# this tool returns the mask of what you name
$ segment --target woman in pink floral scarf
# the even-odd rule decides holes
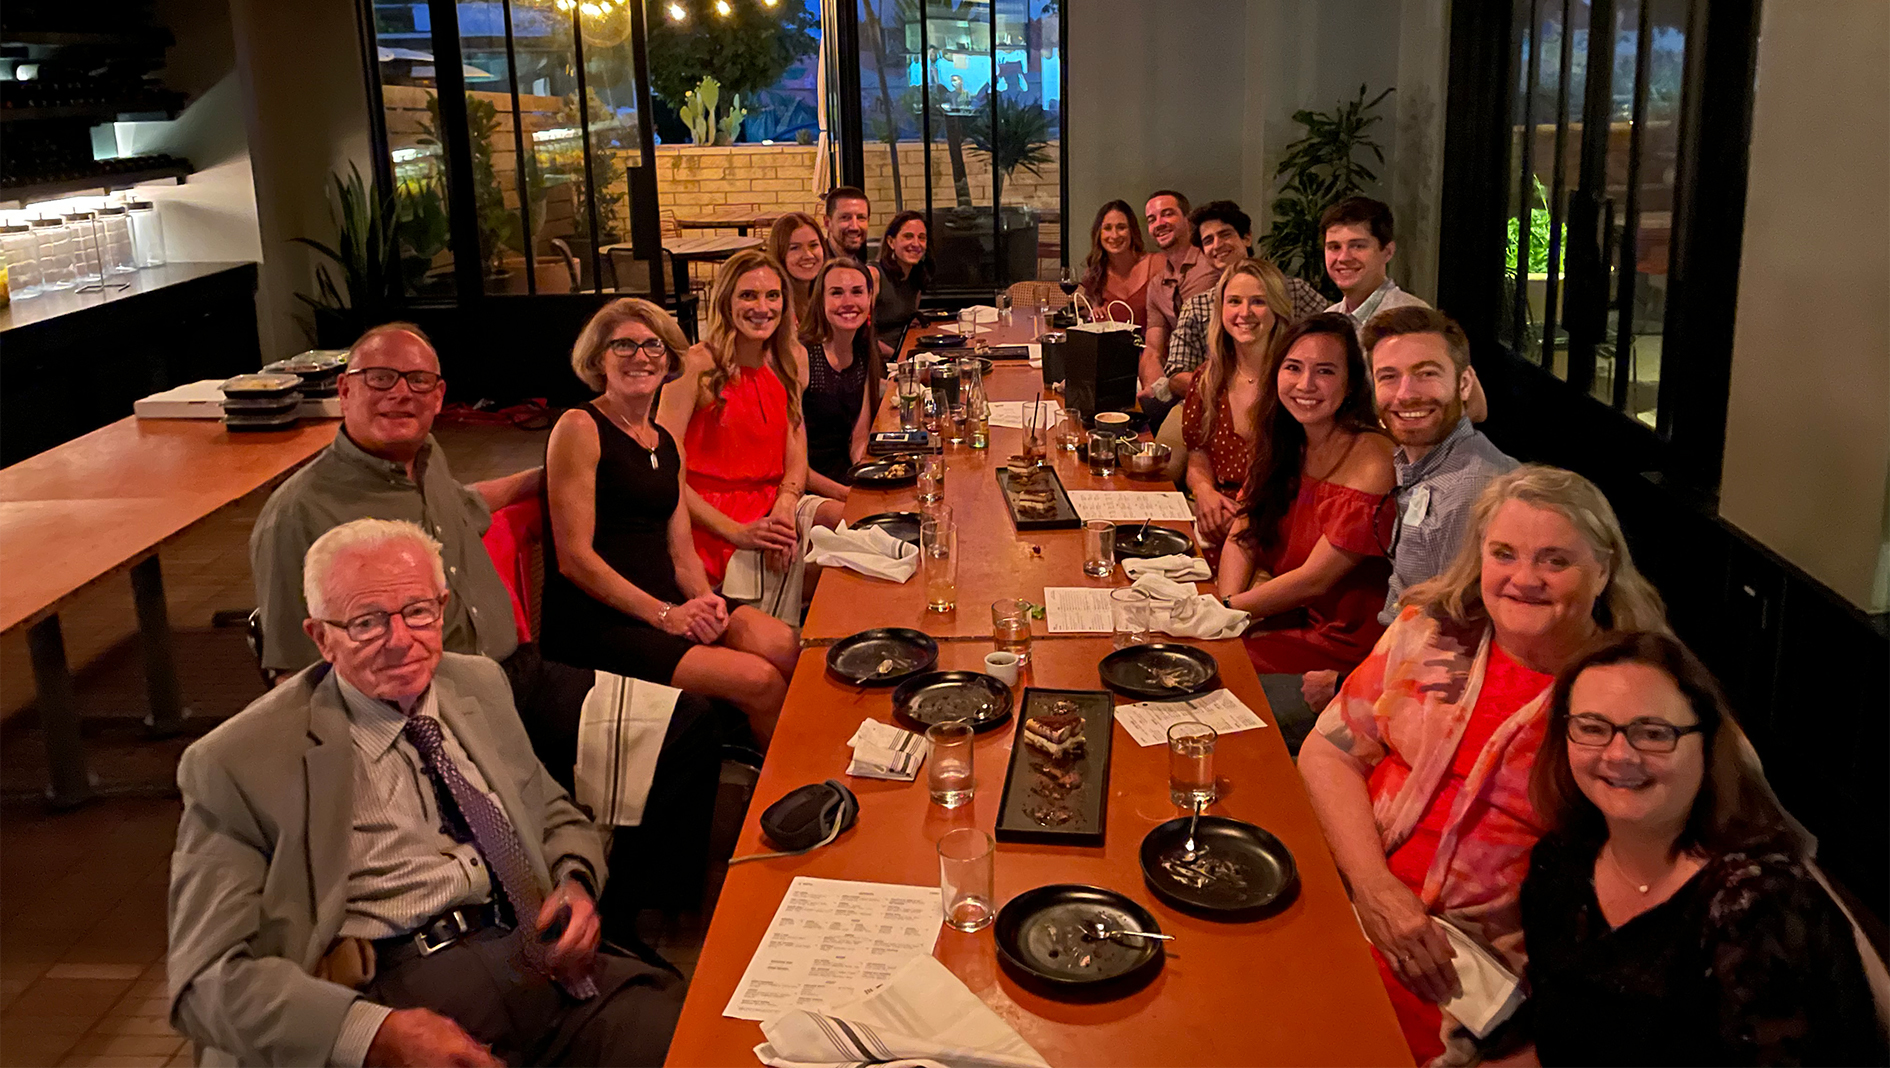
[[[1666,630],[1662,600],[1634,568],[1618,522],[1601,491],[1579,474],[1528,464],[1493,480],[1477,500],[1463,548],[1445,575],[1407,591],[1401,613],[1322,715],[1299,755],[1301,772],[1418,1063],[1469,1064],[1479,1056],[1472,1033],[1441,1007],[1462,992],[1445,923],[1520,977],[1525,965],[1518,895],[1540,827],[1528,796],[1529,774],[1545,728],[1545,704],[1555,673],[1606,630]]]

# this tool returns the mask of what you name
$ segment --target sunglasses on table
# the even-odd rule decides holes
[[[1702,724],[1680,727],[1661,719],[1637,718],[1624,725],[1618,725],[1597,714],[1584,713],[1569,716],[1566,731],[1568,741],[1590,747],[1604,747],[1610,744],[1617,733],[1625,735],[1630,746],[1638,751],[1652,753],[1670,753],[1676,750],[1680,737],[1705,730]]]
[[[387,634],[392,616],[399,615],[409,630],[424,630],[438,625],[442,618],[443,601],[439,597],[413,601],[393,612],[379,611],[364,613],[344,621],[321,619],[317,621],[344,631],[352,642],[363,643],[379,639]]]
[[[346,371],[344,375],[357,376],[371,389],[378,391],[390,391],[399,380],[405,380],[412,393],[427,393],[437,388],[442,379],[441,375],[435,372],[423,370],[400,371],[390,368],[375,367]]]

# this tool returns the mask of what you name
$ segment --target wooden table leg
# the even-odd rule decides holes
[[[94,782],[88,770],[80,728],[79,714],[64,650],[59,617],[55,614],[32,626],[28,632],[29,648],[37,689],[36,702],[39,712],[49,771],[48,797],[55,808],[71,808],[84,802],[92,796]]]
[[[177,734],[187,713],[183,706],[165,597],[159,556],[155,554],[133,566],[130,571],[144,654],[150,712],[145,721],[153,737],[167,737]]]

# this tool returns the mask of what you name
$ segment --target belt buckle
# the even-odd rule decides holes
[[[471,925],[467,922],[463,909],[454,909],[443,915],[434,923],[414,932],[413,941],[422,957],[429,956],[451,946],[465,936]],[[429,936],[434,927],[451,927],[450,931],[443,931],[440,940],[435,942]]]

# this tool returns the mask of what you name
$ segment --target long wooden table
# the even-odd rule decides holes
[[[0,470],[0,564],[7,578],[0,586],[0,633],[26,625],[48,755],[51,801],[60,807],[82,803],[92,792],[57,612],[68,598],[110,575],[129,569],[144,647],[151,727],[158,734],[176,732],[183,716],[157,550],[166,541],[239,498],[282,477],[332,441],[338,421],[310,421],[278,433],[232,434],[211,420],[145,420],[129,417]]]
[[[1257,676],[1239,641],[1193,642],[1215,655],[1225,685],[1270,726],[1221,737],[1215,760],[1223,793],[1208,811],[1253,822],[1275,833],[1296,857],[1302,885],[1291,905],[1256,923],[1223,924],[1186,915],[1159,903],[1142,883],[1137,856],[1140,840],[1156,825],[1181,813],[1168,801],[1165,746],[1140,747],[1120,728],[1113,737],[1106,841],[1101,848],[1000,843],[995,858],[995,892],[1000,904],[1033,886],[1070,881],[1110,887],[1143,903],[1176,938],[1161,973],[1149,986],[1117,1000],[1079,1004],[1046,998],[1019,985],[998,965],[991,929],[967,935],[943,927],[934,954],[1056,1068],[1079,1065],[1409,1064],[1411,1058],[1293,763],[1275,727]],[[994,428],[990,450],[951,447],[945,493],[960,529],[959,608],[953,613],[925,613],[919,579],[896,585],[833,569],[823,572],[808,618],[801,658],[735,854],[769,851],[759,831],[759,812],[793,788],[845,774],[849,738],[864,717],[891,723],[889,692],[842,685],[824,671],[824,643],[869,626],[914,625],[940,638],[941,669],[980,669],[991,630],[986,602],[1004,595],[1040,599],[1045,585],[1120,585],[1123,578],[1089,579],[1080,570],[1080,531],[1016,533],[996,491],[994,471],[1018,445],[1020,431]],[[949,812],[930,804],[925,783],[848,779],[862,806],[857,825],[833,844],[804,855],[731,867],[669,1052],[669,1065],[752,1065],[760,1026],[721,1015],[793,878],[800,875],[933,886],[939,877],[934,843],[944,832],[963,826],[994,827],[1015,721],[976,741],[977,795],[972,805]],[[1018,686],[1100,689],[1097,663],[1113,649],[1109,635],[1044,635],[1040,625]],[[994,399],[1029,399],[1037,392],[1039,372],[1020,363],[999,365],[988,384]],[[1162,484],[1092,478],[1066,454],[1055,462],[1067,488],[1162,489]],[[847,515],[914,508],[909,491],[852,494]]]

